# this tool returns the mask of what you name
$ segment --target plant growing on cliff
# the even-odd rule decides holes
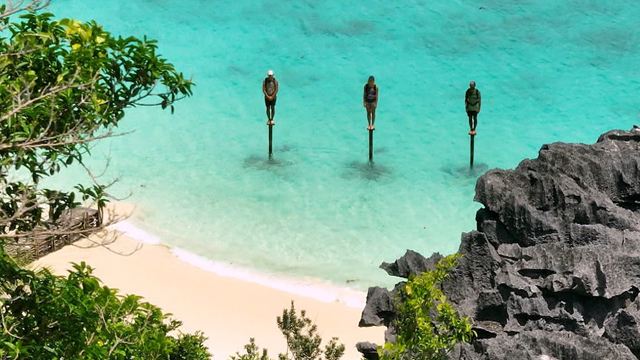
[[[434,270],[411,277],[401,289],[397,301],[397,317],[394,322],[397,335],[396,342],[387,344],[378,350],[382,360],[411,360],[415,359],[430,360],[438,360],[445,359],[448,352],[459,342],[469,342],[474,335],[470,319],[461,316],[448,301],[441,288],[441,284],[455,266],[460,255],[456,254],[445,257],[438,262]]]
[[[107,202],[106,186],[97,182],[92,175],[90,185],[77,185],[76,190],[67,192],[42,188],[44,179],[61,171],[72,164],[82,165],[92,141],[115,135],[114,130],[124,115],[125,109],[136,106],[156,106],[173,110],[174,101],[191,94],[192,83],[156,53],[157,47],[154,40],[131,37],[114,37],[94,21],[84,22],[69,19],[55,20],[52,14],[38,11],[48,3],[44,0],[8,1],[0,7],[0,138],[0,241],[21,245],[24,239],[42,239],[73,232],[84,233],[94,230],[68,228],[62,225],[60,220],[68,210],[78,206],[81,201],[90,202],[101,211]]]
[[[91,274],[93,270],[84,263],[74,265],[67,278],[55,276],[46,270],[36,272],[21,268],[0,249],[0,359],[146,359],[203,360],[211,358],[203,343],[205,338],[200,334],[175,334],[181,323],[171,319],[158,308],[142,301],[136,296],[119,296],[115,290],[101,285],[99,280]]]
[[[278,360],[338,360],[343,356],[345,349],[344,345],[338,343],[338,339],[334,337],[329,342],[323,349],[321,347],[322,341],[321,337],[317,334],[317,327],[306,315],[305,310],[301,310],[299,316],[297,313],[293,302],[292,301],[290,309],[284,309],[282,315],[277,317],[277,325],[285,338],[287,343],[287,352],[278,356]],[[249,344],[245,345],[245,354],[236,353],[236,355],[231,357],[231,360],[270,360],[266,349],[260,350],[252,337]]]

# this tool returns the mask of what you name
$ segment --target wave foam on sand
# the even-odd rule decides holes
[[[360,309],[364,308],[366,293],[344,287],[339,287],[320,280],[299,279],[263,273],[251,269],[243,268],[226,263],[212,260],[178,247],[170,247],[170,252],[179,259],[191,265],[220,276],[257,284],[287,293],[310,298],[327,303],[336,302],[341,303],[351,308]],[[163,244],[159,237],[142,229],[129,220],[125,220],[113,225],[112,228],[126,236],[139,241],[144,244],[157,245]]]
[[[360,359],[355,347],[356,342],[365,340],[378,342],[382,340],[384,328],[358,328],[358,322],[366,294],[349,289],[337,287],[313,280],[284,278],[209,260],[183,249],[164,246],[162,239],[142,229],[128,220],[112,227],[116,234],[115,240],[100,245],[100,239],[85,239],[47,255],[35,262],[32,267],[45,267],[60,275],[66,275],[72,263],[85,262],[94,268],[94,272],[106,285],[118,289],[121,294],[136,294],[183,322],[182,330],[187,332],[202,331],[208,338],[206,343],[217,360],[227,358],[243,347],[250,337],[255,337],[259,345],[267,348],[271,354],[285,351],[286,343],[276,325],[276,317],[294,301],[296,309],[305,309],[308,316],[318,327],[319,333],[325,340],[337,335],[346,347],[345,359]]]

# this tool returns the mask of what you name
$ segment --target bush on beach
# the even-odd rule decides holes
[[[181,324],[151,304],[141,301],[140,297],[134,295],[120,296],[115,290],[102,285],[92,273],[92,269],[84,263],[74,265],[67,277],[55,276],[47,270],[34,271],[21,268],[0,249],[0,315],[2,328],[0,332],[0,359],[166,359],[203,360],[211,358],[203,343],[205,339],[201,333],[182,334],[177,331]]]
[[[317,333],[317,327],[306,315],[305,310],[301,310],[299,316],[296,310],[293,301],[289,309],[284,309],[282,315],[277,317],[277,324],[287,343],[287,351],[278,355],[278,360],[338,360],[343,356],[345,349],[344,345],[339,343],[337,338],[332,338],[324,348],[321,347],[322,341],[321,337]],[[249,344],[245,345],[245,354],[237,353],[229,359],[233,360],[271,360],[266,349],[261,350],[256,344],[254,338],[251,338]]]

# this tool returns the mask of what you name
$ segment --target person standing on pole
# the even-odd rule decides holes
[[[475,81],[471,81],[467,90],[465,94],[465,106],[469,121],[469,126],[470,128],[469,135],[476,135],[476,130],[478,119],[478,114],[481,109],[481,96],[480,92],[476,87]]]
[[[375,82],[374,76],[369,76],[368,81],[364,86],[363,100],[363,104],[366,109],[367,113],[368,126],[367,129],[370,130],[375,130],[375,113],[379,97],[379,90]]]
[[[275,78],[273,70],[268,70],[267,75],[263,82],[262,89],[265,99],[266,110],[267,118],[267,125],[274,125],[275,108],[278,90],[279,90],[279,86],[277,81]]]

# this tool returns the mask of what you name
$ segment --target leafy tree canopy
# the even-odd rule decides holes
[[[158,55],[156,41],[143,38],[113,36],[94,21],[85,22],[69,19],[56,20],[52,14],[26,10],[40,5],[43,1],[33,1],[23,6],[0,5],[0,238],[32,237],[35,232],[48,234],[65,211],[78,205],[80,201],[93,201],[101,210],[107,201],[106,186],[96,183],[76,186],[77,193],[43,189],[39,185],[43,178],[57,173],[73,163],[82,163],[92,141],[113,135],[113,131],[123,117],[125,109],[136,106],[159,106],[174,111],[174,102],[191,94],[192,82],[175,70],[174,66]],[[19,172],[29,174],[24,181],[10,181],[7,175]]]
[[[202,334],[180,335],[177,331],[180,323],[171,319],[159,309],[135,296],[119,296],[116,291],[100,284],[86,264],[80,264],[65,278],[55,276],[45,270],[36,272],[21,268],[5,252],[7,246],[77,231],[60,223],[62,216],[83,201],[92,201],[101,210],[107,201],[106,186],[97,183],[78,185],[76,193],[42,188],[41,181],[74,163],[82,164],[91,142],[112,135],[127,108],[138,106],[159,106],[173,111],[174,102],[191,94],[192,83],[157,53],[156,42],[146,38],[114,37],[95,22],[82,22],[70,19],[56,20],[52,14],[38,11],[47,3],[42,0],[19,0],[0,5],[0,359],[209,359]]]

